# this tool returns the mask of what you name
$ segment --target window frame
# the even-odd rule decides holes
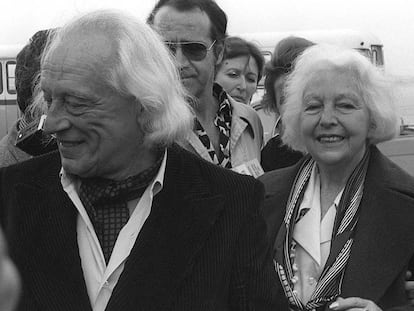
[[[6,74],[7,88],[7,92],[10,94],[14,94],[18,93],[16,91],[15,75],[15,70],[14,71],[14,75],[12,76],[9,75],[10,71],[9,70],[9,66],[14,65],[14,69],[17,69],[16,68],[16,61],[10,60],[6,62],[5,70]],[[11,79],[14,79],[14,89],[15,90],[11,89],[10,84]]]

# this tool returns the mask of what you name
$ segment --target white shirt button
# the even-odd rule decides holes
[[[309,285],[315,285],[316,283],[316,279],[313,277],[309,277],[308,279]]]

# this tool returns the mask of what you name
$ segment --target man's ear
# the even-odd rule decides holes
[[[216,66],[220,64],[222,62],[224,54],[224,45],[223,41],[219,41],[221,42],[216,43],[215,47],[216,61]]]

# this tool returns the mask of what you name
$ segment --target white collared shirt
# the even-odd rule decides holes
[[[77,238],[82,268],[88,294],[93,311],[104,311],[111,296],[113,290],[124,268],[124,264],[130,253],[135,243],[137,237],[145,221],[150,213],[154,196],[161,191],[163,184],[166,165],[167,152],[166,150],[159,170],[154,180],[145,190],[141,198],[128,202],[128,208],[130,212],[130,217],[127,223],[120,231],[112,252],[111,257],[107,265],[98,239],[93,226],[85,209],[78,195],[78,191],[81,181],[67,174],[61,169],[61,181],[63,188],[66,192],[79,212],[77,220]]]
[[[295,278],[294,289],[302,303],[306,304],[309,300],[316,287],[319,278],[325,265],[330,252],[331,240],[332,232],[338,204],[339,204],[343,191],[341,190],[328,210],[321,220],[320,185],[320,177],[316,165],[314,165],[307,188],[306,188],[302,202],[299,208],[299,212],[306,207],[310,209],[295,225],[293,232],[293,238],[296,243],[294,266],[295,274]]]

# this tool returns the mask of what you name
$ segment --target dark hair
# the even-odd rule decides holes
[[[277,111],[276,102],[276,95],[274,92],[274,82],[280,77],[291,72],[296,58],[307,48],[315,44],[314,43],[303,38],[291,36],[281,40],[275,47],[271,60],[266,64],[264,69],[265,75],[264,87],[265,91],[262,101],[263,106],[268,109],[273,111]]]
[[[16,55],[15,81],[17,96],[17,102],[20,110],[23,114],[30,103],[31,105],[34,85],[37,83],[36,78],[40,70],[41,55],[44,49],[50,32],[54,31],[54,28],[49,30],[41,30],[35,33],[30,39],[28,44]]]
[[[227,17],[223,10],[220,8],[214,0],[159,0],[151,12],[147,19],[148,24],[152,25],[156,14],[161,7],[168,6],[172,7],[181,12],[185,11],[189,11],[195,8],[198,8],[206,13],[210,20],[211,24],[210,34],[213,41],[221,42],[225,39],[226,35],[227,23]]]
[[[265,60],[259,48],[253,43],[245,40],[239,37],[232,36],[234,37],[226,37],[224,44],[224,48],[223,61],[226,59],[230,59],[235,58],[241,56],[251,56],[256,62],[258,69],[258,83],[263,75],[264,64]],[[220,67],[221,64],[217,65]]]

